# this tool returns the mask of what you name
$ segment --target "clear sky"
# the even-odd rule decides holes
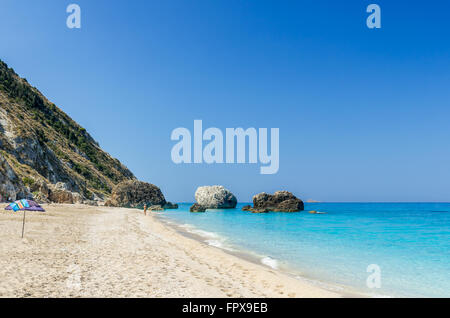
[[[241,202],[249,201],[253,194],[283,189],[291,191],[301,198],[330,201],[450,201],[450,1],[355,0],[335,1],[194,0],[118,1],[96,0],[0,0],[0,57],[91,133],[103,148],[130,168],[138,178],[159,185],[169,201],[193,201],[195,189],[202,185],[221,184],[233,191]],[[171,160],[171,131],[180,126],[193,130],[193,119],[202,119],[204,127],[280,128],[280,171],[274,175],[259,175],[259,165],[175,165]],[[82,10],[82,28],[74,31],[66,27],[66,7],[71,3],[78,3]],[[379,3],[382,13],[382,29],[368,29],[366,8],[369,3]]]

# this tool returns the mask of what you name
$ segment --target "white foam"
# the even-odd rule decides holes
[[[219,235],[215,233],[202,230],[196,229],[192,229],[190,232],[194,234],[196,234],[202,237],[210,239],[217,239],[221,237]]]
[[[271,256],[267,256],[261,259],[261,263],[274,269],[278,269],[278,262],[277,260],[270,257]]]
[[[224,247],[223,243],[219,240],[207,240],[205,241],[208,245],[213,246],[219,248],[224,248]]]
[[[188,232],[199,236],[203,238],[208,245],[224,249],[230,250],[232,250],[224,246],[224,243],[225,239],[216,233],[201,230],[190,224],[184,224],[179,226]]]
[[[190,231],[196,228],[192,225],[188,224],[181,224],[183,225],[179,225],[179,227],[184,229],[188,231]]]

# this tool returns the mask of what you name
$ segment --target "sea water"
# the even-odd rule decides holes
[[[273,212],[265,214],[257,214],[241,211],[242,203],[232,210],[208,210],[204,213],[189,213],[189,204],[181,204],[179,210],[167,210],[160,215],[164,218],[179,225],[185,230],[198,235],[207,243],[213,246],[234,251],[246,252],[257,257],[264,266],[287,271],[299,277],[306,278],[333,288],[342,288],[369,296],[402,297],[450,297],[450,203],[306,203],[304,212],[294,213]],[[371,263],[379,267],[380,288],[368,288],[367,279],[373,273],[366,270]],[[327,213],[325,214],[308,214],[309,209]]]

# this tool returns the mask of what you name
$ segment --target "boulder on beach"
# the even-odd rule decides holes
[[[167,203],[164,196],[159,187],[152,184],[135,180],[128,180],[120,183],[113,188],[111,198],[104,205],[115,207],[119,207],[142,208],[145,204],[150,207],[156,205],[163,206]]]
[[[92,200],[85,200],[84,199],[83,204],[91,206],[99,206],[98,201]]]
[[[49,198],[51,202],[62,204],[74,204],[74,198],[72,193],[68,191],[64,190],[57,190],[51,192]]]
[[[267,209],[271,211],[282,212],[296,212],[304,210],[304,206],[303,201],[294,196],[293,194],[287,191],[276,191],[273,195],[265,193],[259,193],[253,197],[253,208],[250,209],[250,211],[261,210]]]
[[[190,212],[205,212],[206,210],[206,208],[205,207],[200,205],[197,203],[193,204],[190,208]]]
[[[39,186],[43,191],[49,193],[48,198],[51,202],[63,204],[67,204],[82,203],[82,198],[79,193],[71,192],[68,183],[59,182],[55,184],[51,184],[47,185],[47,190],[41,183]]]
[[[237,204],[237,200],[235,196],[228,190],[222,186],[216,185],[214,186],[203,186],[198,188],[195,193],[195,198],[197,203],[203,207],[207,209],[231,209],[235,208]]]

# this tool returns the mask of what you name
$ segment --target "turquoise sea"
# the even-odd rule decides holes
[[[450,297],[450,203],[305,203],[305,211],[298,213],[281,213],[255,214],[241,211],[242,204],[231,210],[209,210],[205,213],[189,213],[189,204],[181,204],[179,210],[167,210],[159,215],[165,220],[178,226],[184,230],[199,235],[208,244],[231,251],[247,253],[266,266],[289,272],[301,279],[307,279],[332,289],[355,292],[375,297]],[[369,275],[367,268],[371,263],[380,267],[380,288],[368,288],[366,282]],[[308,214],[309,210],[326,212],[326,214]]]

